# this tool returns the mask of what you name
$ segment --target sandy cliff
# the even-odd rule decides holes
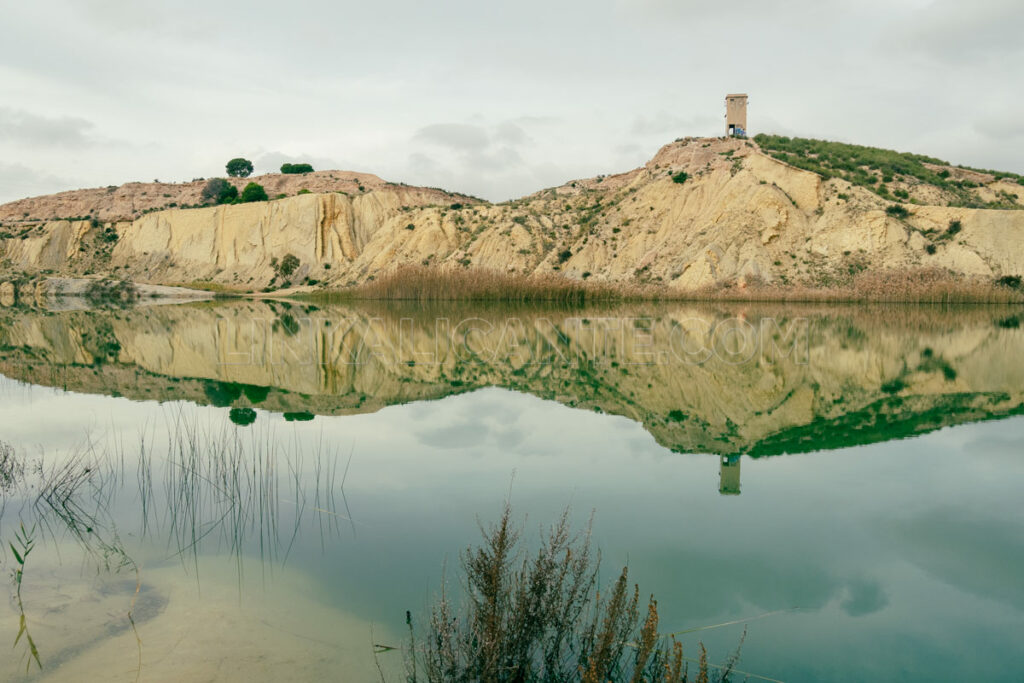
[[[826,284],[867,269],[937,266],[984,278],[1024,273],[1024,210],[968,208],[926,204],[931,186],[915,186],[912,178],[897,178],[892,186],[913,189],[906,217],[885,212],[894,202],[839,178],[827,179],[772,158],[750,140],[689,138],[664,146],[648,164],[627,173],[576,181],[518,200],[495,205],[441,192],[365,179],[345,181],[347,190],[327,190],[329,183],[343,182],[322,172],[303,182],[314,192],[260,203],[190,209],[172,208],[131,217],[127,205],[63,204],[60,195],[32,204],[33,216],[11,223],[25,205],[0,207],[2,271],[20,276],[50,271],[66,274],[110,275],[161,284],[185,284],[201,281],[244,291],[308,284],[344,286],[362,282],[405,263],[493,269],[524,274],[559,272],[569,277],[622,282],[653,282],[684,289],[755,276],[771,282]],[[974,194],[990,193],[1016,206],[1019,199],[1007,181],[975,173],[982,182]],[[90,208],[92,220],[54,220],[65,215]],[[281,262],[291,254],[299,264],[282,272]],[[690,177],[681,184],[672,180],[682,170]],[[303,176],[292,176],[285,182],[302,183]],[[958,220],[956,233],[947,231]]]

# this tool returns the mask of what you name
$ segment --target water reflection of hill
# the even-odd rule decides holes
[[[272,410],[292,419],[375,411],[387,405],[440,398],[486,386],[499,386],[581,408],[622,415],[638,421],[663,445],[676,451],[763,455],[828,449],[900,438],[961,422],[997,418],[1024,411],[1024,331],[1019,329],[1022,313],[1006,309],[856,308],[667,305],[578,311],[449,307],[427,312],[416,308],[304,305],[248,301],[116,311],[50,313],[15,309],[4,311],[0,340],[0,373],[26,382],[141,400],[188,400],[203,404]]]

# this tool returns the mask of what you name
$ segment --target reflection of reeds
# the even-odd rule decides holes
[[[15,646],[24,638],[29,652],[28,669],[33,661],[42,669],[39,650],[28,629],[28,622],[21,591],[28,557],[36,545],[36,534],[56,540],[58,536],[69,536],[92,558],[108,571],[129,568],[135,571],[137,586],[142,586],[138,566],[126,551],[108,513],[117,481],[118,469],[98,455],[91,441],[87,441],[84,446],[56,465],[49,465],[43,458],[33,465],[34,482],[22,477],[15,492],[26,498],[35,497],[28,509],[36,519],[28,531],[22,521],[13,541],[9,545],[18,566],[13,573],[16,603],[20,613],[20,624]],[[125,616],[134,632],[134,596]],[[136,631],[140,666],[141,673],[141,642]],[[19,469],[24,473],[24,462]]]
[[[161,450],[149,445],[139,449],[146,455],[139,462],[140,501],[147,515],[146,532],[153,536],[166,527],[167,540],[175,555],[188,560],[196,570],[204,542],[213,542],[233,557],[241,576],[244,555],[252,551],[265,567],[268,562],[285,562],[307,516],[312,513],[319,526],[322,545],[326,536],[338,534],[338,515],[335,501],[337,453],[328,458],[322,440],[309,454],[297,443],[282,442],[271,429],[248,429],[243,432],[226,424],[208,430],[178,414],[168,426],[166,446]],[[152,502],[153,459],[158,452],[164,459],[162,493],[166,502],[166,515],[160,519]],[[312,460],[312,483],[304,480],[308,458]],[[281,504],[294,508],[286,516]],[[292,523],[282,527],[289,516]]]
[[[15,649],[24,636],[28,653],[26,664],[26,673],[30,670],[33,660],[41,670],[42,666],[38,649],[28,629],[28,624],[22,596],[22,587],[27,560],[34,547],[35,542],[34,538],[36,527],[27,530],[22,522],[16,531],[14,541],[8,544],[16,562],[16,566],[12,573],[15,592],[15,599],[19,613],[19,630],[14,642]]]
[[[625,567],[606,596],[597,589],[597,575],[600,559],[591,553],[589,528],[582,534],[571,533],[567,510],[550,530],[532,557],[520,552],[520,531],[513,525],[508,504],[498,522],[483,532],[483,543],[466,551],[461,561],[466,589],[465,609],[457,610],[444,589],[432,613],[427,631],[419,640],[411,626],[407,663],[408,681],[415,683],[422,671],[423,679],[432,683],[464,680],[537,682],[552,681],[591,683],[618,681],[679,683],[689,679],[681,644],[672,637],[663,640],[658,634],[657,603],[651,598],[641,621],[638,586],[630,587]],[[702,647],[695,680],[709,681],[711,668]],[[730,657],[715,676],[726,681],[737,657]]]
[[[0,442],[0,495],[4,495],[12,491],[17,485],[24,474],[24,464],[22,460],[18,458],[13,448],[8,443]]]
[[[107,570],[139,569],[124,547],[112,511],[124,502],[128,491],[139,511],[130,515],[146,538],[164,537],[173,557],[179,557],[197,569],[204,542],[234,558],[241,575],[244,555],[255,553],[263,564],[286,560],[307,519],[319,527],[322,546],[326,547],[326,538],[340,533],[340,520],[351,520],[351,515],[339,514],[335,492],[343,490],[347,469],[338,485],[338,454],[329,452],[322,440],[311,450],[279,440],[273,430],[240,430],[223,423],[204,427],[178,413],[160,430],[143,430],[136,446],[130,448],[111,438],[102,450],[90,439],[69,455],[54,462],[42,457],[33,465],[32,482],[19,475],[18,488],[44,538],[70,537]],[[312,469],[312,481],[306,480],[307,467]],[[133,464],[136,470],[134,479],[128,474]],[[18,460],[18,472],[24,471],[24,463]]]
[[[8,544],[18,568],[12,572],[15,600],[22,617],[15,645],[26,643],[30,659],[42,667],[39,651],[28,629],[29,621],[20,595],[25,564],[38,539],[70,538],[106,571],[133,570],[137,581],[125,616],[138,644],[140,675],[142,650],[133,612],[143,584],[140,569],[123,545],[113,511],[123,504],[122,493],[130,492],[140,508],[129,519],[138,520],[144,536],[165,535],[173,556],[179,556],[198,571],[198,558],[205,541],[215,541],[218,550],[226,550],[237,564],[240,579],[244,555],[254,550],[265,568],[270,561],[285,562],[306,518],[313,512],[319,525],[322,545],[326,546],[326,536],[339,533],[339,519],[351,519],[338,513],[336,501],[338,457],[326,459],[323,441],[311,450],[280,441],[272,431],[238,430],[226,424],[205,428],[179,414],[166,425],[166,443],[144,429],[136,448],[127,448],[118,439],[108,439],[102,449],[90,438],[78,449],[54,462],[42,457],[31,465],[30,477],[23,476],[27,466],[11,449],[0,449],[11,484],[0,499],[5,503],[12,492],[23,502],[21,512],[33,515],[33,524],[28,530],[23,524]],[[295,504],[290,524],[285,525],[282,504]],[[137,452],[135,481],[129,475],[133,452]],[[307,482],[304,471],[312,458],[313,480]]]

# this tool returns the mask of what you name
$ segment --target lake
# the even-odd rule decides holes
[[[719,663],[743,641],[738,669],[751,680],[1021,680],[1024,634],[1024,312],[1016,308],[661,304],[573,309],[228,301],[99,310],[0,309],[0,462],[0,530],[9,598],[0,613],[0,675],[3,680],[380,680],[402,680],[407,611],[421,624],[444,583],[458,590],[460,554],[509,502],[528,539],[570,507],[575,528],[591,527],[605,585],[628,563],[631,581],[658,599],[662,633],[677,632],[688,657],[697,657],[699,641]]]

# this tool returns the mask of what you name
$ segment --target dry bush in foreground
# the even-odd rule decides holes
[[[510,508],[507,504],[499,521],[483,533],[482,544],[468,549],[462,556],[466,598],[463,610],[456,609],[444,591],[434,608],[426,633],[418,635],[410,623],[410,648],[406,651],[407,679],[410,683],[498,682],[593,683],[623,682],[678,683],[691,680],[680,642],[659,638],[657,604],[652,597],[641,621],[639,588],[629,585],[625,567],[607,595],[596,589],[600,559],[591,554],[589,529],[577,535],[571,532],[567,510],[550,530],[532,557],[520,551],[520,531],[512,525]],[[708,664],[706,653],[701,645],[695,681],[727,680],[738,657],[738,651],[719,668]],[[720,670],[713,677],[710,668]]]

